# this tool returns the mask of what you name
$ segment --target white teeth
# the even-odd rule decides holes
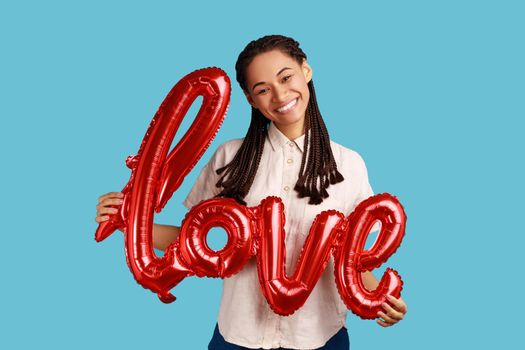
[[[286,111],[293,107],[296,104],[297,100],[298,99],[295,99],[286,105],[282,107],[277,109],[278,112],[282,112],[281,113]]]

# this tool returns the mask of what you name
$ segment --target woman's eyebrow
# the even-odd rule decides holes
[[[279,75],[284,71],[288,69],[293,69],[289,67],[285,67],[281,69],[276,75],[277,76]],[[254,84],[252,88],[252,91],[259,85],[265,84],[265,82],[259,82],[255,84]]]

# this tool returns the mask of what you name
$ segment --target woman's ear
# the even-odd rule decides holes
[[[311,81],[312,77],[312,69],[309,65],[305,59],[302,64],[302,67],[303,73],[305,77],[306,82],[308,83]]]

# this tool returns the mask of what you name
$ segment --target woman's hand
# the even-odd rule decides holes
[[[121,205],[123,202],[123,194],[120,192],[110,192],[99,197],[99,202],[96,208],[97,208],[95,221],[98,223],[108,220],[109,216],[103,214],[114,214],[118,212],[118,208],[113,208],[110,206]]]
[[[386,312],[378,312],[378,316],[377,323],[383,327],[388,327],[393,325],[402,320],[407,312],[407,307],[405,303],[402,298],[398,299],[387,294],[387,298],[390,303],[383,303],[382,305]]]
[[[95,221],[98,223],[108,220],[109,218],[108,214],[113,214],[117,213],[119,209],[110,207],[113,206],[120,206],[123,202],[124,195],[120,192],[110,192],[99,197],[99,202],[96,207],[97,209]],[[176,226],[156,224],[154,222],[152,235],[153,237],[153,245],[155,249],[165,250],[167,246],[176,240],[180,232],[180,227]]]

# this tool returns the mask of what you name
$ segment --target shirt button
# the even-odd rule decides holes
[[[285,191],[289,191],[290,187],[289,186],[285,186],[284,189]]]
[[[294,142],[293,141],[289,141],[288,143],[290,147],[293,147],[294,146]]]
[[[290,164],[293,162],[293,159],[287,159],[287,163]]]

